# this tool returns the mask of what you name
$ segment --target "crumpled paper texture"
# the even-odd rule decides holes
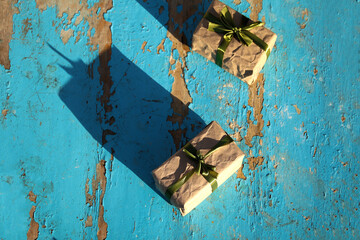
[[[250,85],[256,80],[267,59],[265,51],[254,43],[249,46],[247,46],[236,39],[233,39],[224,53],[223,64],[222,68],[239,78],[243,81]],[[193,35],[192,44],[192,49],[214,63],[216,58],[216,51],[222,40],[223,34],[209,31],[208,28],[209,21],[203,18],[197,27]],[[270,30],[264,27],[257,27],[249,31],[267,43],[271,51],[278,36]],[[236,26],[246,26],[254,23],[251,20],[229,7],[228,7]],[[221,11],[226,5],[220,1],[214,0],[207,11],[215,16],[218,16]]]
[[[201,175],[194,174],[179,190],[172,195],[170,202],[179,209],[183,217],[211,194],[212,190],[210,185],[205,178]],[[157,187],[162,194],[165,194],[167,188],[174,183],[186,173],[194,168],[194,164],[183,151],[183,147],[158,168],[153,170],[152,174]],[[205,162],[215,166],[218,173],[218,187],[224,182],[241,167],[244,156],[244,154],[234,142],[224,146],[205,159]],[[206,154],[226,133],[217,122],[213,121],[200,133],[195,138],[190,141],[195,148],[199,150],[201,154]]]

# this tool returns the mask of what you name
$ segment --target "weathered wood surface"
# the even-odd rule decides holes
[[[124,1],[102,0],[1,0],[0,19],[0,140],[0,239],[290,239],[360,239],[359,154],[360,5],[359,1],[314,1],[226,0],[225,3],[255,20],[261,20],[278,35],[277,44],[255,85],[248,86],[191,50],[191,34],[211,1],[191,0],[130,0]],[[155,191],[150,172],[212,120],[218,121],[247,155],[243,168],[190,214],[184,218]]]

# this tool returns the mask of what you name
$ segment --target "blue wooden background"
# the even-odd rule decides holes
[[[256,83],[248,86],[191,50],[191,35],[204,12],[210,4],[210,0],[100,0],[2,0],[1,4],[0,23],[0,239],[272,239],[360,239],[359,153],[360,4],[358,0],[299,1],[241,0],[224,0],[226,4],[255,20],[260,19],[279,36],[276,45]],[[192,212],[184,218],[155,191],[150,171],[159,165],[212,120],[216,120],[237,142],[246,155],[243,167]]]

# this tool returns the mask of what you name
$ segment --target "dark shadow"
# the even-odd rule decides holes
[[[213,0],[148,0],[135,0],[158,20],[162,25],[166,27],[169,32],[182,43],[188,45],[190,48],[193,34],[198,24],[201,20],[206,11]]]
[[[167,119],[174,113],[171,107],[172,100],[179,101],[122,54],[118,49],[113,48],[101,55],[90,64],[86,64],[82,61],[71,61],[54,49],[60,55],[66,59],[71,65],[62,67],[67,73],[71,75],[71,79],[62,87],[59,93],[61,99],[94,139],[149,186],[157,192],[150,172],[159,166],[176,151],[173,138],[170,132],[179,129],[187,129],[186,134],[181,136],[181,145],[183,145],[202,130],[205,126],[204,121],[195,113],[189,109],[187,114],[181,126],[173,123]],[[104,67],[102,61],[111,55],[110,67]],[[98,73],[106,74],[107,70],[112,76],[105,78]],[[100,67],[95,69],[95,65]],[[184,109],[188,107],[183,105]]]

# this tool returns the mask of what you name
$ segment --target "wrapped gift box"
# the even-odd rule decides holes
[[[254,82],[264,65],[268,57],[266,52],[254,42],[248,46],[234,37],[233,38],[224,53],[222,64],[222,68],[239,78],[250,85]],[[222,43],[224,34],[208,30],[209,22],[205,16],[200,22],[193,35],[192,45],[192,49],[211,61],[215,62],[217,50],[220,44]],[[211,14],[220,19],[220,14],[224,7],[227,7],[236,27],[245,27],[255,23],[226,5],[220,1],[214,0],[207,11],[207,14]],[[250,30],[249,31],[268,45],[269,53],[273,47],[278,36],[270,30],[262,26],[257,26]]]
[[[198,153],[203,156],[207,154],[210,150],[219,145],[219,143],[229,139],[229,143],[216,149],[212,154],[203,159],[204,163],[212,165],[216,167],[217,179],[217,186],[219,186],[224,182],[241,167],[244,156],[244,154],[221,127],[214,120],[201,132],[186,145],[178,151],[160,166],[152,172],[155,183],[160,192],[166,196],[170,186],[177,182],[187,174],[194,171],[198,166],[197,162],[184,152],[184,148],[188,149],[187,145],[191,144]],[[214,191],[211,183],[201,174],[194,173],[179,189],[172,194],[169,200],[172,204],[178,208],[183,216],[188,213],[205,199]]]

